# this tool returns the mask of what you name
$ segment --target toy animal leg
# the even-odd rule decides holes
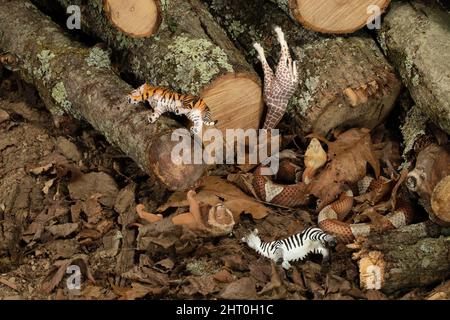
[[[283,260],[282,265],[282,266],[285,270],[289,270],[292,266],[291,265],[287,260]]]
[[[264,50],[260,44],[255,42],[253,46],[258,53],[258,58],[262,64],[264,75],[264,89],[265,93],[269,91],[270,87],[271,87],[274,76],[274,73],[268,63],[265,56]]]
[[[289,82],[294,84],[298,82],[298,74],[297,70],[296,61],[293,62],[290,53],[287,42],[286,42],[284,34],[280,27],[275,27],[275,31],[279,42],[281,47],[281,51],[280,58],[277,68],[276,73],[276,78],[280,80],[285,80]]]
[[[320,249],[319,247],[317,251],[321,254],[323,258],[322,259],[322,263],[327,264],[330,262],[330,257],[329,250],[327,248],[321,247]]]
[[[148,121],[151,123],[153,123],[166,111],[164,105],[160,102],[158,102],[154,108],[154,112],[147,117]]]
[[[193,125],[190,130],[192,134],[196,135],[200,133],[202,131],[203,123],[202,116],[199,110],[192,110],[187,116],[189,120],[193,121]]]
[[[190,129],[191,133],[195,135],[201,134],[199,133],[202,131],[203,123],[202,121],[196,121],[198,122],[194,122],[193,126]]]

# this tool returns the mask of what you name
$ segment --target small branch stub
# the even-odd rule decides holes
[[[129,0],[125,1],[121,0],[104,0],[103,3],[105,12],[113,25],[128,36],[136,38],[148,37],[156,33],[160,26],[162,20],[161,16],[162,14],[159,0]]]

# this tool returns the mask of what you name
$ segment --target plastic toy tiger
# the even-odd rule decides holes
[[[185,116],[194,123],[190,130],[194,134],[198,134],[202,131],[203,123],[207,126],[213,126],[218,122],[211,120],[211,113],[204,100],[196,96],[190,95],[184,95],[173,92],[165,88],[159,87],[155,87],[146,83],[134,90],[127,97],[129,103],[133,104],[137,104],[146,100],[148,101],[153,109],[153,113],[148,116],[148,121],[153,124],[164,112],[172,112],[178,115],[187,115]]]

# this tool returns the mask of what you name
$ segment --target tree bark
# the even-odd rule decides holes
[[[397,2],[393,3],[390,10],[383,20],[382,28],[378,32],[378,39],[385,53],[393,63],[399,71],[402,78],[418,107],[436,124],[450,135],[450,44],[449,40],[450,34],[450,15],[432,3],[414,0],[405,2]]]
[[[121,65],[123,66],[122,72],[140,83],[147,81],[154,85],[166,87],[180,93],[187,93],[202,96],[210,108],[213,119],[218,120],[216,128],[223,129],[231,128],[254,129],[259,128],[263,107],[263,102],[260,81],[253,69],[246,61],[244,57],[236,48],[203,5],[197,0],[177,0],[165,1],[161,7],[163,20],[157,33],[152,37],[137,39],[130,38],[112,26],[101,6],[98,5],[98,1],[64,0],[56,0],[58,4],[64,8],[71,4],[80,5],[82,12],[81,19],[82,31],[98,37],[118,52],[122,53]],[[50,9],[55,6],[55,1],[43,0],[32,0],[44,8]]]
[[[450,237],[448,237],[448,230],[442,229],[437,226],[426,223],[422,223],[386,233],[372,235],[364,242],[362,251],[358,255],[361,287],[367,289],[380,289],[386,293],[393,293],[399,290],[430,285],[446,279],[450,274]],[[447,236],[442,235],[447,232]]]
[[[91,49],[71,40],[60,28],[28,1],[15,1],[0,0],[0,47],[4,50],[16,55],[20,61],[19,72],[24,79],[35,85],[46,106],[56,115],[67,114],[79,119],[83,118],[104,135],[110,143],[117,145],[123,152],[139,164],[144,171],[154,174],[171,189],[185,189],[192,185],[204,172],[203,165],[175,165],[170,158],[170,146],[175,144],[171,140],[171,133],[180,126],[173,120],[163,117],[155,124],[149,125],[146,119],[147,112],[138,112],[127,104],[125,97],[132,88],[114,74],[111,69],[108,55],[102,50],[95,47]]]
[[[291,21],[275,4],[262,0],[245,1],[233,0],[204,0],[217,20],[228,32],[231,38],[247,53],[248,60],[259,66],[252,44],[259,41],[266,51],[269,63],[273,65],[277,62],[279,49],[273,29],[276,24],[286,33],[286,39],[298,62],[300,84],[288,107],[287,115],[297,132],[302,133],[316,132],[324,135],[333,128],[357,126],[372,128],[382,122],[391,110],[398,95],[401,85],[393,69],[388,63],[374,41],[363,32],[350,38],[334,37],[326,37],[304,29]]]
[[[377,14],[381,14],[389,4],[391,0],[361,0],[341,1],[319,0],[269,0],[275,3],[288,14],[293,18],[309,29],[325,33],[332,33],[336,34],[351,33],[360,29],[366,25],[369,18],[374,18]],[[375,12],[368,6],[378,6],[380,12]]]

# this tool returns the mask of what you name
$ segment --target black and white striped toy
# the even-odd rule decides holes
[[[309,253],[321,254],[323,258],[323,262],[329,262],[329,250],[327,246],[336,246],[336,239],[332,236],[326,233],[320,229],[315,227],[311,227],[304,230],[300,233],[294,234],[287,238],[270,242],[264,242],[259,238],[257,229],[256,229],[248,235],[242,238],[242,241],[247,243],[249,247],[253,249],[263,256],[277,262],[282,258],[282,267],[285,269],[291,269],[290,261],[295,261],[304,259]]]

